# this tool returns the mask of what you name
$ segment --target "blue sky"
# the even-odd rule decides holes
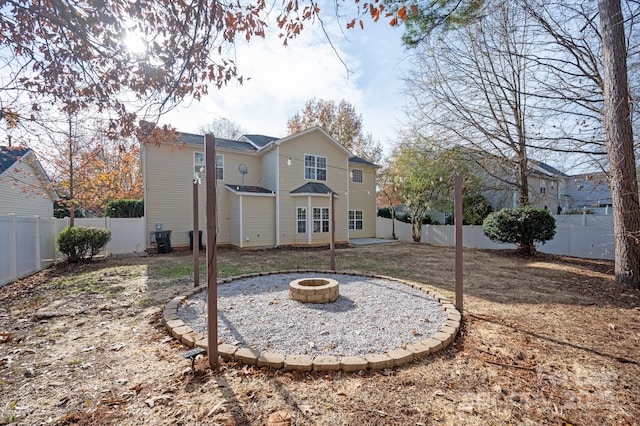
[[[388,22],[365,20],[365,29],[344,29],[347,19],[337,22],[333,10],[325,9],[321,13],[331,40],[340,57],[333,51],[319,24],[305,25],[301,35],[284,47],[275,26],[268,28],[265,40],[254,39],[247,43],[243,40],[236,44],[234,56],[240,73],[249,79],[242,85],[233,83],[219,90],[213,88],[207,97],[173,111],[162,119],[161,123],[170,124],[183,132],[194,132],[217,117],[225,117],[239,124],[246,132],[279,137],[286,135],[286,121],[303,107],[307,100],[314,98],[339,101],[345,99],[355,106],[357,112],[362,115],[364,130],[382,143],[388,151],[403,117],[402,79],[408,66],[407,53],[401,42],[402,28],[389,27]],[[350,73],[341,62],[340,58],[344,61]]]

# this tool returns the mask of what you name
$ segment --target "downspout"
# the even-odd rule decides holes
[[[243,198],[242,194],[239,194],[239,232],[240,244],[240,248],[243,248],[244,241],[243,232]]]
[[[279,183],[280,179],[280,169],[279,165],[280,159],[279,146],[280,145],[276,144],[276,183],[275,187],[276,203],[275,211],[276,221],[275,225],[276,235],[276,248],[280,246],[280,187]]]
[[[144,238],[144,248],[145,252],[148,247],[149,240],[147,240],[148,236],[147,221],[147,212],[148,204],[146,199],[148,194],[147,183],[147,178],[146,173],[147,169],[146,154],[147,151],[145,143],[141,142],[141,160],[142,164],[143,186],[143,216]]]
[[[312,244],[312,235],[314,220],[313,216],[312,207],[311,197],[310,194],[307,198],[307,232],[307,244],[310,245]]]

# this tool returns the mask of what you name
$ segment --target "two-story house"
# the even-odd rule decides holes
[[[217,244],[241,247],[320,246],[330,244],[330,220],[335,219],[335,243],[343,244],[354,238],[376,237],[375,179],[377,166],[352,154],[318,126],[281,139],[260,135],[246,135],[237,140],[215,138],[216,156],[216,182]],[[171,241],[173,247],[185,247],[189,245],[189,231],[193,229],[192,213],[194,172],[205,171],[205,136],[181,133],[177,145],[142,143],[142,163],[144,176],[145,214],[149,248],[153,247],[155,230],[172,230]],[[206,197],[205,178],[198,190],[199,206],[199,230],[205,230],[206,218]],[[335,218],[331,217],[331,193],[333,193]]]

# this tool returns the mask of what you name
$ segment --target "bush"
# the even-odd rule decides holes
[[[143,200],[125,199],[120,199],[116,200],[113,200],[108,203],[105,208],[105,216],[115,218],[123,218],[142,217],[144,213],[144,204]]]
[[[384,208],[379,208],[377,211],[377,216],[380,217],[390,219],[392,218],[392,207],[382,207]]]
[[[511,209],[503,209],[498,212],[491,213],[483,222],[482,227],[484,234],[493,241],[504,243],[509,243],[518,244],[520,250],[527,254],[531,255],[535,253],[535,242],[544,243],[552,239],[555,234],[555,220],[547,210],[534,208],[530,206],[524,206]]]
[[[88,257],[90,259],[101,251],[111,239],[111,232],[105,229],[89,227],[66,227],[57,237],[58,248],[60,252],[64,254],[70,263],[76,263],[84,260]]]
[[[493,212],[493,208],[487,199],[482,194],[471,194],[463,196],[463,225],[482,225],[486,217]]]

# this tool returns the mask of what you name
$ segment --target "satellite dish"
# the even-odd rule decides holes
[[[248,173],[248,169],[246,165],[247,164],[241,163],[238,168],[238,169],[242,176],[242,187],[244,187],[244,175]]]

